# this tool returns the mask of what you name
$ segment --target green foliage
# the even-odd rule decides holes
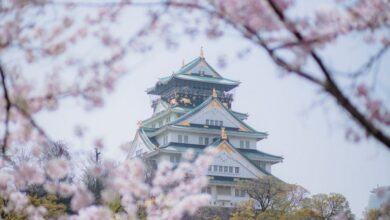
[[[380,210],[375,209],[371,209],[371,211],[370,209],[366,216],[366,220],[375,220],[380,219],[378,218],[382,215],[381,214]]]
[[[44,218],[52,219],[56,219],[65,214],[66,210],[66,206],[63,204],[58,202],[58,201],[57,197],[53,195],[42,196],[31,195],[33,196],[29,196],[29,198],[31,205],[33,205],[37,207],[42,207],[46,208],[47,212],[47,213]],[[7,201],[0,197],[0,213],[1,219],[8,220],[22,220],[27,219],[27,215],[26,214],[22,212],[18,213],[12,212],[11,213],[5,212],[4,207],[6,207],[8,201]]]
[[[67,209],[66,205],[59,202],[58,198],[56,196],[52,195],[48,195],[43,197],[34,196],[30,196],[30,200],[31,204],[38,207],[41,206],[47,209],[47,214],[45,217],[49,218],[53,218],[55,219],[65,214]]]
[[[298,210],[290,215],[287,219],[292,220],[317,220],[321,219],[318,213],[310,209],[304,208],[299,210]]]
[[[109,203],[108,202],[108,207],[110,208],[113,213],[117,213],[125,211],[124,210],[123,205],[122,207],[121,202],[119,198],[117,199],[116,199],[113,201]]]
[[[267,178],[254,181],[246,181],[241,183],[240,187],[248,192],[249,196],[260,205],[260,209],[255,210],[253,201],[245,203],[234,212],[231,216],[230,220],[272,220],[276,219],[281,220],[329,220],[333,219],[337,216],[342,215],[344,220],[352,220],[354,218],[349,207],[349,203],[343,195],[337,193],[323,194],[317,194],[310,197],[305,197],[308,193],[306,190],[299,186],[284,183],[275,179]],[[378,213],[371,213],[372,217],[371,219],[377,219]]]
[[[231,208],[215,207],[202,207],[192,216],[186,216],[185,220],[225,220],[229,218],[232,211],[232,209]]]
[[[382,206],[380,210],[376,209],[372,209],[367,212],[365,218],[366,216],[365,220],[378,220],[376,219],[382,220],[386,220],[390,219],[390,204],[386,204]]]
[[[235,212],[232,213],[232,218],[231,216],[230,220],[255,220],[257,215],[257,212],[254,207],[253,201],[247,201],[241,206],[237,208]]]
[[[6,212],[3,208],[7,206],[7,201],[1,197],[0,198],[0,219],[9,220],[18,220],[27,219],[25,215],[18,213],[11,212],[11,213]]]
[[[267,176],[255,180],[251,180],[241,181],[238,186],[238,187],[246,192],[249,196],[251,198],[257,202],[260,207],[260,211],[264,212],[269,211],[273,211],[267,213],[272,213],[272,216],[279,215],[278,213],[288,213],[298,209],[303,199],[305,199],[308,193],[309,192],[302,187],[297,185],[289,184],[283,182],[279,180],[272,176]]]
[[[336,193],[331,193],[329,194],[318,194],[314,195],[309,199],[305,200],[303,206],[308,209],[310,209],[316,212],[320,217],[320,219],[322,219],[326,220],[331,219],[336,216],[342,214],[344,215],[345,219],[354,219],[354,217],[351,212],[348,201],[347,200],[343,195]]]

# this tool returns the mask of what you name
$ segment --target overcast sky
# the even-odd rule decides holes
[[[199,48],[203,45],[206,59],[220,74],[228,78],[243,82],[236,90],[233,110],[249,113],[248,124],[260,131],[269,132],[268,139],[258,142],[258,149],[285,157],[283,163],[275,165],[272,170],[274,175],[289,183],[299,184],[309,190],[311,194],[337,192],[346,196],[355,215],[360,216],[367,204],[370,190],[379,185],[390,185],[390,152],[372,139],[364,140],[357,143],[345,140],[345,132],[348,127],[356,127],[344,112],[340,110],[332,99],[300,79],[280,73],[263,51],[255,49],[243,59],[238,59],[234,53],[248,45],[237,37],[231,36],[218,41],[212,41],[200,38],[193,40],[183,40],[177,50],[168,50],[161,46],[146,54],[130,56],[128,62],[129,72],[119,83],[114,93],[108,96],[105,107],[91,112],[85,112],[75,103],[65,101],[58,112],[40,115],[39,122],[49,129],[52,136],[67,142],[78,149],[84,150],[91,146],[90,140],[96,137],[103,137],[107,147],[106,154],[121,162],[126,155],[119,150],[119,145],[131,141],[135,134],[137,127],[136,123],[151,116],[150,100],[145,90],[155,84],[158,78],[169,75],[180,68],[183,58],[188,62],[199,56]],[[354,66],[361,57],[358,52],[364,53],[364,49],[350,42],[344,42],[344,50],[325,52],[333,58],[326,62],[348,69]],[[387,54],[380,69],[379,82],[389,85],[390,58]],[[74,124],[85,124],[88,128],[87,139],[81,142],[74,139]],[[223,53],[227,59],[227,68],[219,68],[216,61]]]

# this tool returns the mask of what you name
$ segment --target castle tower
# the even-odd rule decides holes
[[[153,87],[148,89],[147,93],[155,97],[152,103],[153,115],[149,118],[140,122],[136,135],[131,144],[128,158],[145,157],[158,164],[159,161],[167,160],[173,163],[180,162],[181,154],[188,149],[192,149],[197,153],[201,154],[206,147],[211,146],[219,148],[219,152],[208,171],[210,182],[208,187],[204,191],[211,194],[212,200],[209,205],[213,206],[234,207],[237,203],[248,199],[247,195],[235,187],[240,179],[252,179],[271,175],[271,166],[282,161],[282,157],[268,154],[257,149],[257,142],[267,137],[267,133],[260,132],[249,126],[245,121],[249,115],[232,110],[232,106],[234,90],[240,83],[223,77],[212,68],[206,61],[202,53],[201,56],[182,66],[181,69],[169,76],[160,79]]]

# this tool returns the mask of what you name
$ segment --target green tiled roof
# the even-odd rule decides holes
[[[155,86],[145,90],[149,93],[155,90],[156,86],[161,85],[168,84],[171,80],[176,79],[186,80],[200,82],[231,86],[235,87],[241,83],[239,81],[231,80],[223,77],[219,74],[206,62],[204,58],[199,57],[184,66],[178,71],[170,76],[159,78],[159,79]],[[201,75],[192,69],[200,69],[198,68],[206,70],[206,74]]]
[[[206,106],[214,99],[216,99],[223,108],[229,112],[232,116],[246,127],[252,132],[257,133],[261,133],[257,131],[238,118],[233,112],[220,102],[218,98],[214,98],[210,96],[210,97],[206,99],[203,103],[199,105],[190,111],[178,118],[174,121],[169,124],[172,125],[173,125],[178,123],[193,115],[198,112]],[[267,133],[262,133],[264,134],[266,134]]]
[[[222,78],[222,76],[216,71],[206,62],[205,58],[199,57],[197,58],[196,58],[187,64],[182,67],[177,73],[178,75],[185,74],[189,74],[193,73],[190,71],[193,70],[196,66],[201,65],[202,65],[202,67],[208,71],[206,74],[213,75],[213,76],[218,78]]]
[[[261,168],[260,168],[253,163],[251,158],[249,157],[253,156],[260,157],[259,159],[266,160],[272,160],[279,161],[283,160],[283,157],[278,156],[270,154],[254,149],[242,149],[233,147],[237,152],[243,156],[255,166],[265,173],[269,174],[268,172]],[[180,152],[184,152],[190,149],[194,150],[196,154],[201,154],[203,151],[207,146],[206,145],[190,144],[171,142],[167,144],[159,147],[161,148],[159,149],[164,149],[177,151]],[[209,146],[216,147],[223,141],[219,138],[214,142],[209,145]],[[229,141],[227,142],[231,145]]]
[[[230,110],[233,114],[242,120],[247,119],[248,118],[248,114],[247,113],[243,113],[231,110]]]
[[[175,78],[186,80],[203,82],[210,83],[219,84],[232,85],[236,85],[240,84],[240,82],[224,78],[217,78],[206,76],[192,75],[180,74],[172,76]]]
[[[256,149],[245,149],[237,148],[238,151],[243,154],[249,157],[253,156],[257,157],[261,157],[262,159],[275,160],[283,160],[283,157],[278,156],[270,154],[260,151]]]

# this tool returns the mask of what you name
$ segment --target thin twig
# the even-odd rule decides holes
[[[364,74],[369,72],[376,62],[387,52],[390,47],[390,43],[385,45],[377,52],[377,53],[369,58],[368,61],[354,72],[350,73],[345,73],[339,75],[352,78],[356,78]]]

